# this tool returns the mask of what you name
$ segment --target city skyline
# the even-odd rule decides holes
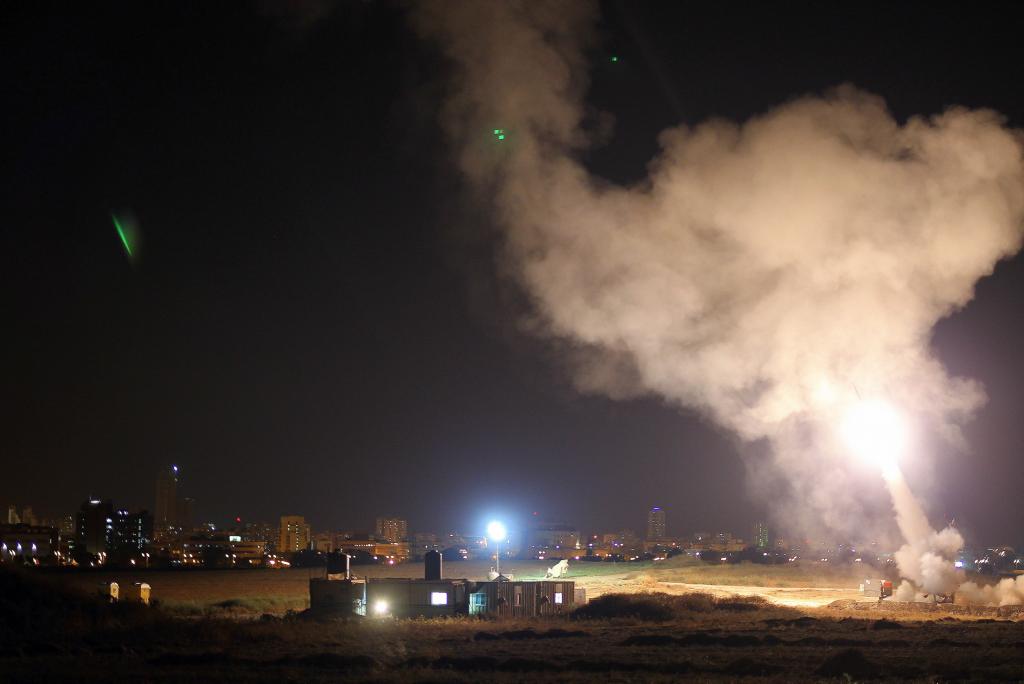
[[[465,539],[475,539],[486,545],[486,530],[471,526],[437,529],[410,526],[408,519],[376,515],[373,528],[344,525],[338,526],[314,524],[301,515],[283,514],[271,520],[243,520],[239,517],[220,523],[209,521],[191,526],[178,525],[161,528],[147,509],[131,511],[108,500],[88,497],[76,513],[56,519],[36,518],[31,506],[23,507],[20,517],[16,505],[8,505],[7,524],[16,525],[31,519],[27,526],[49,526],[63,538],[69,538],[85,548],[97,545],[141,550],[155,539],[215,539],[237,534],[247,541],[256,538],[266,540],[269,549],[291,553],[303,550],[334,551],[350,541],[358,544],[359,540],[404,545],[415,550],[426,539],[428,548],[454,548]],[[603,546],[610,540],[632,539],[639,543],[701,544],[711,542],[733,551],[750,548],[764,550],[791,549],[819,549],[833,551],[847,547],[889,548],[890,540],[879,545],[878,537],[851,538],[834,535],[807,538],[789,530],[770,527],[764,520],[755,520],[744,532],[738,529],[693,527],[683,524],[672,530],[667,528],[668,512],[663,506],[646,508],[646,528],[639,533],[626,526],[599,527],[585,521],[568,522],[545,520],[535,512],[521,522],[508,525],[509,548],[519,552],[530,547],[585,551],[588,547]],[[97,509],[115,518],[107,520],[106,533],[93,531],[89,543],[83,537],[83,521],[93,519],[88,527],[95,527]],[[1013,548],[1005,539],[994,541],[971,537],[965,540],[965,549]],[[125,537],[127,530],[136,530],[129,546],[118,540]],[[168,472],[179,473],[175,467],[160,470],[158,481]]]
[[[245,519],[241,517],[194,519],[194,499],[178,492],[182,471],[177,464],[167,464],[157,470],[154,505],[133,508],[133,526],[143,516],[150,521],[146,538],[180,534],[219,534],[229,530],[243,530],[255,525],[274,531],[263,535],[277,540],[277,546],[294,552],[303,548],[318,549],[320,544],[339,535],[359,535],[385,542],[407,542],[424,535],[435,537],[451,534],[485,537],[483,518],[460,522],[446,527],[410,526],[408,518],[376,515],[369,525],[347,521],[340,524],[312,523],[300,514],[271,515],[269,519]],[[645,508],[644,524],[633,528],[630,523],[600,526],[586,521],[581,525],[564,522],[565,518],[545,518],[538,512],[506,511],[510,535],[520,537],[520,544],[529,545],[539,532],[549,541],[543,545],[555,547],[565,544],[564,535],[571,535],[577,546],[588,538],[608,537],[610,533],[636,535],[635,529],[640,531],[637,539],[701,540],[710,537],[735,538],[756,548],[771,548],[775,539],[784,539],[796,544],[830,547],[835,545],[877,543],[880,538],[892,542],[888,538],[868,533],[858,538],[828,533],[817,538],[804,535],[798,531],[769,525],[762,519],[746,522],[737,527],[691,524],[684,520],[669,533],[668,512],[662,505]],[[122,505],[112,509],[111,499],[89,495],[78,511],[49,517],[37,515],[31,505],[8,504],[7,520],[9,524],[49,525],[62,531],[92,505],[101,503],[122,516],[116,522],[123,526],[130,511]],[[992,548],[1014,544],[1014,540],[991,538],[970,534],[969,542],[976,547]],[[77,525],[73,525],[67,534],[78,536]],[[279,519],[281,524],[275,527],[273,522]]]

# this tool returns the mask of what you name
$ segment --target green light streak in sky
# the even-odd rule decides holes
[[[112,220],[126,252],[130,259],[133,257],[132,249],[122,226],[116,215],[111,214]]]

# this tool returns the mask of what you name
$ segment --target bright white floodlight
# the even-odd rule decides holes
[[[906,447],[908,435],[905,420],[893,406],[881,400],[864,400],[853,405],[847,412],[842,422],[841,433],[844,441],[853,454],[865,461],[881,468],[884,474],[889,475],[897,471],[899,456]]]
[[[507,531],[503,523],[499,521],[492,521],[487,526],[487,535],[492,541],[497,542],[504,541],[507,535]]]
[[[505,525],[499,521],[494,520],[487,525],[487,535],[496,545],[496,549],[495,560],[496,562],[495,571],[500,579],[501,576],[500,567],[500,560],[501,554],[500,545],[502,541],[506,539],[507,533]]]

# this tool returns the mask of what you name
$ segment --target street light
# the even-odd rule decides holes
[[[500,543],[506,539],[507,531],[503,523],[499,521],[491,521],[487,527],[487,534],[490,539],[496,543],[496,571],[500,580],[501,575],[500,570]]]

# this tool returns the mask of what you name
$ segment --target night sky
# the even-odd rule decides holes
[[[3,386],[0,504],[30,505],[49,517],[72,512],[87,495],[110,497],[121,506],[152,509],[156,471],[177,462],[201,520],[275,520],[280,514],[303,514],[318,528],[367,530],[380,513],[406,516],[412,530],[479,532],[493,514],[519,524],[532,516],[571,521],[587,530],[643,528],[646,507],[668,507],[670,534],[728,528],[744,536],[767,506],[748,495],[744,462],[732,437],[698,417],[653,400],[618,402],[573,393],[555,348],[521,333],[523,298],[495,267],[496,229],[466,202],[435,117],[446,85],[444,61],[412,33],[399,3],[349,2],[79,4],[59,11],[34,2],[9,10],[2,27],[4,99]],[[883,96],[899,120],[958,104],[996,109],[1024,128],[1024,63],[1019,48],[1021,19],[1008,4],[976,9],[869,3],[761,6],[603,3],[602,44],[595,51],[589,104],[615,116],[614,137],[586,158],[591,171],[621,183],[643,178],[660,129],[717,116],[740,121],[796,96],[848,82]],[[991,400],[967,429],[968,453],[936,455],[926,501],[936,523],[954,517],[975,544],[1024,544],[1017,503],[1024,484],[1024,311],[1024,262],[1017,258],[980,283],[974,303],[938,326],[933,344],[949,370],[982,380]],[[111,221],[111,212],[134,213],[144,242],[134,262],[128,259]]]

